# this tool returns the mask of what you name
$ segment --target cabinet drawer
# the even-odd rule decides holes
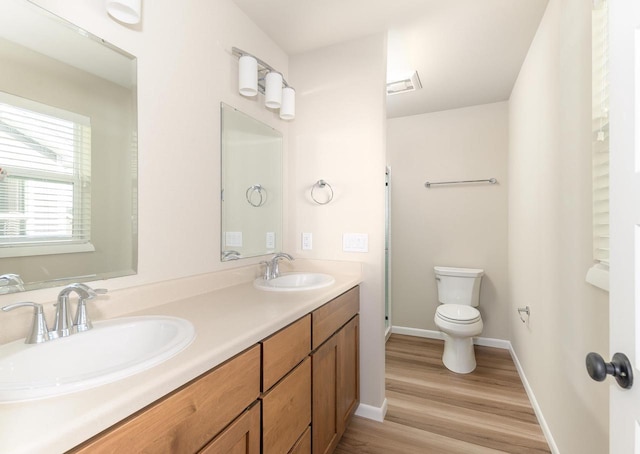
[[[260,454],[260,404],[258,403],[252,407],[240,416],[198,454]]]
[[[257,345],[191,382],[187,385],[119,423],[76,448],[73,453],[110,453],[133,452],[174,453],[196,453],[259,397],[260,379],[260,346]]]
[[[263,373],[262,390],[264,392],[268,390],[298,364],[309,354],[311,345],[311,316],[307,315],[268,338],[262,342]]]
[[[268,392],[263,398],[263,454],[287,454],[311,422],[311,362],[309,356],[305,361]]]
[[[317,348],[355,315],[359,312],[359,287],[355,287],[312,312],[312,350]]]
[[[289,454],[311,454],[311,427],[307,427],[307,428],[303,435],[292,449]]]

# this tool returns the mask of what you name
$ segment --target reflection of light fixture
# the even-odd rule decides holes
[[[233,46],[232,53],[239,58],[239,91],[241,95],[249,97],[256,96],[258,92],[265,94],[265,107],[272,109],[280,109],[280,118],[284,120],[291,120],[295,118],[295,91],[284,79],[281,73],[263,61],[252,55]]]
[[[136,24],[140,21],[141,15],[141,0],[107,0],[105,2],[107,11],[112,17],[121,22],[128,24]]]
[[[422,85],[419,77],[416,71],[414,71],[409,78],[393,81],[387,83],[387,94],[390,95],[402,93],[416,90],[422,88]]]

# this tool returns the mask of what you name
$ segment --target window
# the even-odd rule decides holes
[[[609,280],[608,276],[609,268],[609,87],[608,64],[608,6],[606,0],[595,2],[592,14],[592,133],[593,211],[593,256],[595,264],[589,271],[587,275],[587,281],[605,290],[609,290]]]
[[[91,212],[91,130],[89,118],[70,112],[0,92],[0,257],[52,254],[93,250],[90,240]]]

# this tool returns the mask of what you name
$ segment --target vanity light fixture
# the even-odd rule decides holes
[[[235,47],[232,47],[232,54],[239,58],[239,91],[241,95],[248,97],[256,96],[258,92],[265,95],[265,107],[272,109],[280,109],[280,118],[284,120],[291,120],[295,118],[295,90],[286,82],[281,73],[268,64],[253,55]]]
[[[414,71],[409,77],[404,79],[392,81],[387,82],[387,95],[392,95],[416,90],[422,88],[422,85],[419,77],[417,71]]]
[[[141,0],[105,0],[105,4],[108,14],[117,20],[123,23],[133,25],[139,23],[141,16]]]

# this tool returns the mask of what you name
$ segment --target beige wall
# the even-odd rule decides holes
[[[289,207],[291,234],[284,248],[302,257],[355,261],[364,263],[364,282],[361,288],[361,403],[380,408],[384,399],[384,312],[382,283],[384,250],[385,111],[386,41],[383,35],[371,37],[326,48],[292,57],[290,62],[291,82],[297,91],[297,119],[291,126],[289,173],[290,203]],[[369,253],[342,252],[342,233],[369,234]],[[315,204],[310,197],[311,186],[320,179],[324,179],[333,187],[334,200],[326,205]],[[313,251],[301,251],[301,235],[305,231],[313,234]]]
[[[507,318],[507,185],[508,106],[505,102],[388,120],[388,161],[391,168],[391,191],[392,201],[391,226],[393,326],[437,330],[433,320],[438,301],[433,266],[443,266],[481,268],[485,270],[481,288],[480,308],[484,324],[482,337],[509,339]],[[479,184],[424,187],[425,181],[440,181],[481,179],[497,178],[499,185]]]
[[[510,100],[509,189],[509,284],[511,308],[508,312],[514,348],[560,451],[564,453],[608,453],[608,385],[593,382],[585,372],[584,359],[588,351],[608,352],[608,294],[585,283],[586,270],[592,265],[590,135],[591,96],[590,3],[579,0],[551,0],[522,69]],[[530,323],[524,325],[518,318],[515,308],[526,305],[531,307]]]

